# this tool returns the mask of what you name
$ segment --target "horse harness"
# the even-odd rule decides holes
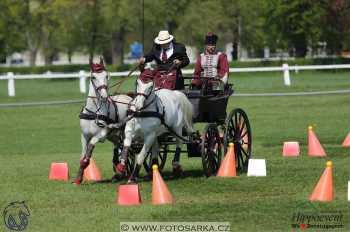
[[[170,126],[165,123],[165,117],[164,119],[165,112],[165,108],[160,98],[155,94],[155,98],[149,103],[143,107],[142,108],[141,110],[145,109],[158,99],[161,105],[162,109],[162,114],[157,103],[156,104],[156,111],[133,111],[129,110],[128,115],[130,115],[129,120],[133,118],[151,118],[151,117],[160,119],[161,123],[161,124],[165,126],[169,132],[178,138],[186,142],[190,141],[189,140],[180,135],[177,134]],[[146,95],[142,93],[137,93],[137,95],[141,95],[145,97],[147,99],[149,95]]]
[[[119,120],[118,108],[116,102],[108,96],[107,101],[113,104],[115,111],[115,116],[116,120],[114,120],[108,117],[110,113],[110,104],[108,104],[107,115],[96,113],[101,109],[102,105],[103,104],[98,105],[94,99],[100,98],[100,96],[96,97],[92,96],[88,96],[87,98],[91,98],[93,101],[97,110],[94,112],[95,111],[89,109],[85,106],[83,106],[79,114],[79,118],[81,119],[88,120],[95,120],[95,122],[98,126],[102,128],[106,126],[105,125],[98,122],[100,120],[106,123],[107,125],[113,123],[117,123]],[[104,89],[108,89],[108,85],[102,85],[98,87],[96,87],[95,83],[94,83],[91,78],[90,80],[94,88],[97,95],[99,95],[99,90]],[[85,110],[89,113],[88,114],[83,112],[85,108]]]

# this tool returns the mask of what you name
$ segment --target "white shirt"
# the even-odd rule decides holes
[[[166,49],[167,59],[171,58],[170,57],[173,53],[174,49],[173,47],[173,43],[170,43],[169,47]],[[160,60],[162,60],[163,48],[161,48],[160,57],[159,56]]]

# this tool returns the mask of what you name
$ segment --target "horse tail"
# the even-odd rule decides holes
[[[184,119],[184,125],[188,133],[192,133],[196,131],[194,130],[193,125],[193,106],[186,96],[181,92],[176,91],[180,101],[181,107],[183,111]]]

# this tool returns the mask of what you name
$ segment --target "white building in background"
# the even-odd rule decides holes
[[[77,64],[88,64],[89,62],[89,58],[88,54],[81,53],[77,52],[75,52],[71,58],[71,63],[69,63],[68,59],[68,55],[64,53],[60,53],[57,55],[57,59],[53,61],[53,65]],[[0,64],[2,66],[29,66],[30,62],[30,53],[28,52],[23,52],[21,53],[14,53],[6,58],[6,63],[2,64]],[[37,54],[36,61],[36,65],[39,66],[43,66],[45,65],[45,61],[43,53],[39,51]]]

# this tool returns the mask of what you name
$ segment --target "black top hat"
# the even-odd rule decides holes
[[[218,38],[219,37],[211,32],[210,32],[206,35],[205,40],[205,44],[208,45],[216,45],[217,40]]]

